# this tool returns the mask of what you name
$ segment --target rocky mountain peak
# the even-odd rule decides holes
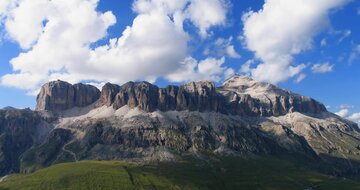
[[[168,86],[164,88],[160,88],[148,82],[128,82],[120,86],[115,84],[108,83],[104,85],[101,92],[96,88],[90,85],[78,84],[72,85],[66,82],[60,81],[56,81],[45,84],[42,88],[37,100],[37,110],[60,111],[70,109],[74,107],[83,107],[96,102],[95,107],[111,106],[116,110],[124,106],[131,108],[138,108],[146,112],[152,112],[157,110],[164,111],[198,111],[203,112],[207,111],[228,114],[246,116],[278,116],[293,112],[297,112],[315,114],[326,112],[326,108],[320,103],[308,97],[299,95],[283,89],[271,84],[257,81],[245,76],[235,75],[224,82],[222,86],[216,87],[214,83],[209,81],[204,81],[190,82],[186,84],[178,86]]]
[[[224,81],[222,85],[223,87],[234,88],[242,86],[250,87],[254,85],[254,84],[258,82],[249,77],[244,75],[239,75],[235,74],[235,75]]]
[[[287,95],[291,93],[291,92],[282,89],[272,84],[264,82],[260,82],[253,79],[247,76],[239,75],[234,75],[234,76],[228,79],[222,84],[222,88],[232,90],[234,90],[240,93],[249,94],[253,96],[257,96],[267,94],[271,94],[275,93],[278,94]]]
[[[73,85],[67,82],[62,81],[58,80],[47,83],[43,85],[37,97],[37,103],[36,110],[59,111],[70,109],[74,107],[83,107],[91,104],[98,100],[100,96],[100,91],[96,87],[89,85],[81,84],[81,83]]]

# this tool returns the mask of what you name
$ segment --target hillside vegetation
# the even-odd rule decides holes
[[[339,179],[308,170],[302,169],[291,163],[277,158],[269,157],[253,158],[249,159],[233,158],[215,158],[211,161],[207,161],[189,158],[177,163],[168,162],[155,164],[144,164],[115,161],[84,161],[72,163],[66,163],[54,165],[48,168],[42,169],[30,174],[19,174],[7,176],[0,184],[0,189],[6,190],[27,189],[41,190],[50,189],[63,189],[72,190],[91,189],[95,190],[116,189],[301,189],[301,190],[309,188],[318,189],[360,189],[360,183],[354,181],[343,179]]]

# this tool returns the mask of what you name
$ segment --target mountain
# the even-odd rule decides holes
[[[248,77],[235,75],[218,87],[208,81],[191,82],[180,86],[168,86],[162,89],[148,82],[130,82],[120,85],[106,83],[100,91],[91,85],[77,84],[73,85],[63,81],[55,81],[45,84],[37,97],[36,110],[0,110],[0,174],[19,172],[26,173],[58,163],[85,160],[124,160],[140,162],[168,161],[177,162],[188,156],[201,160],[205,157],[231,157],[248,158],[270,156],[292,161],[305,167],[314,168],[319,171],[338,176],[358,177],[360,166],[360,130],[358,125],[327,111],[324,105],[311,98],[288,91],[271,84],[256,81]]]

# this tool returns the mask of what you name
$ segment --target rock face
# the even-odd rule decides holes
[[[136,107],[147,112],[152,112],[157,110],[164,111],[198,111],[202,112],[209,111],[242,116],[276,116],[285,115],[288,113],[297,112],[311,114],[318,114],[326,111],[325,106],[318,102],[308,97],[303,96],[281,89],[271,84],[258,82],[243,76],[234,76],[223,83],[223,85],[217,88],[212,82],[205,81],[191,82],[181,86],[168,86],[165,88],[160,88],[147,82],[129,82],[121,86],[109,83],[105,84],[100,94],[99,90],[93,86],[80,84],[72,85],[66,82],[58,81],[48,83],[43,86],[37,100],[37,110],[61,111],[75,107],[81,107],[89,105],[96,101],[96,107],[107,106],[113,106],[114,109],[118,109],[126,105],[132,108]]]
[[[287,91],[268,83],[258,82],[248,77],[236,75],[224,82],[222,86],[218,88],[218,91],[226,97],[230,104],[230,108],[228,110],[234,114],[238,115],[242,115],[244,114],[254,116],[276,116],[285,115],[288,113],[297,112],[309,114],[319,114],[327,111],[324,105],[311,98]]]
[[[151,84],[147,82],[133,83],[135,82],[129,82],[121,86],[119,93],[117,94],[115,98],[113,107],[116,109],[120,108],[126,105],[127,105],[131,108],[133,108],[137,107],[142,110],[149,112],[155,111],[157,109],[158,101],[158,95],[159,91],[158,87]]]
[[[100,91],[95,87],[90,85],[78,84],[72,85],[66,82],[60,80],[52,82],[46,84],[42,87],[40,92],[37,98],[37,103],[36,110],[41,111],[39,110],[56,111],[60,111],[70,109],[74,107],[83,107],[91,104],[98,100],[100,96]]]
[[[194,82],[181,86],[169,86],[165,88],[159,88],[156,86],[146,82],[135,83],[133,82],[129,82],[120,87],[119,93],[115,96],[113,106],[116,110],[127,104],[131,108],[137,107],[142,110],[149,112],[156,111],[154,110],[169,111],[173,110],[182,111],[186,110],[193,111],[218,111],[222,108],[219,103],[222,97],[216,91],[214,84],[210,82]]]
[[[100,98],[97,102],[96,107],[100,107],[104,105],[109,106],[114,102],[114,99],[116,95],[120,90],[120,86],[115,84],[107,83],[103,86],[101,93]]]
[[[156,110],[165,111],[198,111],[202,112],[209,111],[218,112],[228,114],[246,116],[279,116],[294,112],[298,112],[310,114],[318,114],[326,111],[325,106],[318,102],[308,97],[302,96],[279,88],[273,85],[266,83],[257,82],[247,77],[239,76],[234,76],[228,80],[221,86],[217,88],[212,82],[205,81],[191,82],[181,86],[168,86],[165,88],[161,88],[146,82],[134,83],[136,82],[129,82],[121,86],[108,83],[103,88],[100,99],[97,104],[97,107],[113,105],[114,109],[118,109],[126,105],[132,108],[136,107],[147,112],[151,112]]]

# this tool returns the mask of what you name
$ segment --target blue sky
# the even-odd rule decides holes
[[[108,0],[90,1],[78,0],[63,6],[43,0],[38,4],[27,4],[26,0],[17,2],[11,0],[0,5],[1,32],[0,49],[0,107],[11,106],[22,108],[27,107],[34,108],[36,91],[43,82],[58,78],[72,82],[88,82],[100,85],[104,82],[122,83],[128,80],[149,80],[160,86],[183,83],[188,81],[208,79],[220,84],[225,78],[233,73],[238,73],[250,75],[257,79],[274,83],[289,90],[312,97],[324,103],[333,112],[343,111],[343,116],[348,117],[360,111],[359,85],[360,77],[360,1],[334,0],[303,1],[297,0],[286,1],[282,0],[254,1],[236,0],[229,1],[221,0],[184,0],[184,5],[166,4],[173,1],[151,0],[128,1]],[[34,7],[40,10],[45,9],[44,14],[30,12]],[[117,39],[111,47],[110,39]],[[252,63],[249,68],[245,67],[245,63]],[[72,15],[66,20],[64,15]],[[192,64],[196,66],[186,71]],[[70,9],[69,13],[61,11]]]

